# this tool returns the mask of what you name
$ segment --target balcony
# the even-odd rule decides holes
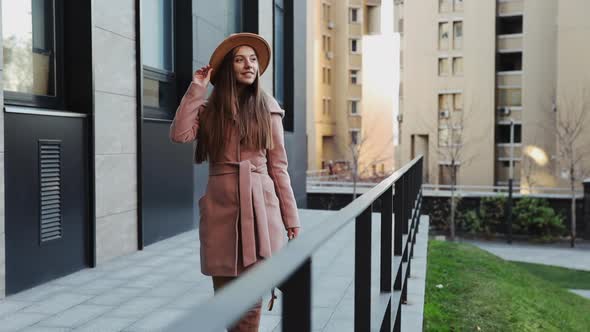
[[[508,34],[504,35],[499,35],[497,38],[497,47],[499,52],[515,51],[516,50],[521,51],[523,48],[523,34]]]
[[[522,0],[500,0],[498,3],[498,16],[508,16],[521,13],[524,11],[524,1]]]
[[[498,184],[504,184],[508,182],[510,175],[510,163],[507,159],[506,161],[502,160],[497,160],[495,169],[496,177]],[[514,163],[513,176],[513,180],[517,183],[519,183],[520,179],[521,168],[520,165],[520,161],[515,161]]]
[[[520,87],[522,84],[522,71],[506,71],[502,72],[498,72],[497,75],[497,86],[516,86]]]
[[[511,146],[513,146],[509,143],[500,143],[496,144],[496,158],[501,161],[507,161],[510,159],[511,153]],[[522,144],[520,143],[515,143],[514,145],[513,143],[514,149],[514,160],[520,160],[521,158],[521,154]]]
[[[380,0],[366,0],[366,5],[369,6],[381,6],[381,2],[383,1]]]
[[[508,107],[498,107],[497,110],[497,116],[496,118],[498,122],[506,122],[510,120],[511,119],[517,122],[521,122],[522,118],[522,107],[516,106],[511,106],[513,107],[506,106]]]

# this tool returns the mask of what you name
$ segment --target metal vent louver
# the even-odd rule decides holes
[[[58,239],[62,237],[61,191],[61,141],[51,140],[39,140],[40,197],[40,239],[41,243]]]

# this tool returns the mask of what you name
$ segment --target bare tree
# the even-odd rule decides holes
[[[533,194],[534,187],[536,184],[536,180],[534,176],[538,166],[536,161],[530,156],[523,154],[522,165],[522,171],[521,171],[526,183],[528,191]]]
[[[383,144],[380,153],[375,154],[382,156],[388,148],[392,149],[391,156],[376,159],[372,156],[367,156],[369,143],[371,136],[371,130],[360,131],[360,134],[356,142],[350,141],[347,148],[350,154],[351,170],[351,174],[353,185],[353,201],[357,196],[357,184],[363,175],[367,173],[373,166],[384,162],[393,158],[393,144]],[[369,160],[366,164],[361,165],[361,160]],[[389,138],[391,139],[382,142],[393,142],[393,137]]]
[[[438,150],[439,160],[445,162],[449,170],[449,181],[451,188],[450,216],[449,220],[450,238],[454,242],[456,233],[456,210],[458,202],[456,192],[456,188],[458,180],[459,168],[467,166],[478,154],[474,153],[467,155],[466,150],[470,140],[478,141],[484,137],[486,133],[482,133],[481,137],[474,137],[466,140],[465,127],[466,120],[473,114],[473,107],[471,106],[466,109],[445,114],[439,114],[438,143]]]
[[[576,197],[575,190],[576,184],[581,182],[588,174],[588,170],[585,168],[588,157],[590,157],[587,142],[581,142],[581,136],[582,132],[589,129],[589,124],[587,123],[590,101],[586,93],[582,93],[582,98],[564,99],[559,101],[556,119],[557,157],[562,169],[562,173],[566,173],[570,185],[571,205],[571,219],[570,242],[571,247],[575,247],[576,231]]]

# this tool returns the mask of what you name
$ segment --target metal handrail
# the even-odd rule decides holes
[[[169,328],[174,331],[194,331],[197,326],[199,331],[219,331],[236,321],[274,286],[283,289],[283,331],[311,332],[311,258],[314,253],[351,222],[355,221],[355,331],[368,331],[375,328],[390,330],[393,321],[393,330],[400,331],[401,306],[407,295],[407,280],[410,270],[409,261],[412,256],[421,205],[422,161],[421,156],[408,163],[344,208],[324,219],[312,232],[306,233],[291,241],[287,246],[222,289],[210,300],[192,307],[189,314],[182,317]],[[371,218],[372,206],[379,198],[381,202],[381,292],[378,299],[371,299]],[[379,315],[373,315],[371,309],[378,310]],[[392,227],[395,227],[395,239],[392,238]],[[373,317],[379,317],[379,322],[372,322]],[[393,222],[394,213],[398,222]]]

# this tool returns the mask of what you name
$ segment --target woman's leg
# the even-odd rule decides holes
[[[261,312],[262,298],[251,308],[247,311],[237,323],[228,330],[230,332],[258,332]],[[237,277],[216,276],[212,276],[213,284],[215,293]]]

